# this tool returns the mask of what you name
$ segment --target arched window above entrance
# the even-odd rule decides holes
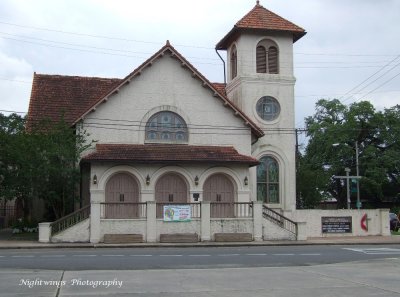
[[[280,186],[279,177],[279,165],[275,158],[269,156],[265,156],[260,159],[260,163],[257,167],[257,200],[272,204],[276,204],[280,203],[279,184]]]
[[[150,142],[175,143],[184,143],[188,141],[188,131],[187,126],[185,122],[182,117],[177,114],[173,112],[167,111],[162,111],[153,115],[148,121],[145,128],[146,136],[146,141]]]

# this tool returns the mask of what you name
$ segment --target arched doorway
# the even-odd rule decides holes
[[[135,218],[139,217],[139,205],[134,203],[139,203],[139,187],[138,183],[135,178],[130,175],[126,173],[118,173],[110,178],[106,185],[105,196],[106,207],[105,208],[105,218],[122,219],[126,219]]]
[[[234,207],[235,195],[234,186],[232,182],[226,175],[222,174],[215,174],[209,177],[208,177],[204,184],[203,189],[203,200],[212,202],[211,207],[211,217],[215,218],[234,217]]]
[[[162,217],[162,213],[163,205],[161,204],[170,203],[187,203],[188,199],[188,190],[187,185],[184,179],[180,175],[172,173],[170,173],[161,177],[157,182],[155,188],[155,199],[157,204],[158,202],[157,209],[157,217]]]

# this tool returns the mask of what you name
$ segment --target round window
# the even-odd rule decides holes
[[[257,101],[256,108],[257,113],[262,119],[266,121],[270,121],[274,120],[279,116],[280,112],[280,106],[278,102],[275,98],[269,96],[265,96],[263,97],[262,97]]]

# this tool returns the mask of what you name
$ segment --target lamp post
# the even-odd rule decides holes
[[[357,199],[356,206],[358,210],[361,208],[360,194],[359,189],[359,178],[360,180],[359,171],[359,154],[358,141],[356,141],[355,144],[356,163],[356,173],[357,179],[356,177],[357,185]],[[340,143],[334,143],[333,146],[335,146],[335,147],[340,145]],[[346,171],[346,175],[348,176],[347,171],[348,167],[344,170]],[[349,196],[349,188],[347,191],[347,192]],[[350,198],[348,196],[348,204],[349,202]],[[349,187],[349,179],[348,182],[347,186]],[[349,145],[345,144],[343,145],[347,145],[347,146]],[[350,208],[349,205],[348,206],[348,208]]]
[[[351,170],[349,170],[351,169],[346,167],[345,169],[346,175],[346,180],[347,196],[347,209],[350,209],[351,208],[350,191],[350,180],[349,175]]]

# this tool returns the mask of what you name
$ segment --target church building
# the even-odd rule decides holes
[[[71,224],[52,223],[43,227],[42,240],[106,242],[120,235],[117,240],[135,239],[149,242],[182,240],[194,240],[188,234],[195,234],[194,241],[227,240],[233,234],[241,234],[250,240],[298,238],[297,223],[287,218],[293,218],[296,209],[295,150],[295,134],[286,132],[288,128],[294,129],[295,123],[293,56],[293,44],[306,34],[304,29],[266,9],[258,2],[216,45],[216,51],[226,51],[226,83],[212,83],[205,77],[167,41],[163,47],[127,76],[121,79],[35,74],[28,116],[31,121],[41,118],[59,119],[62,110],[66,120],[78,131],[86,131],[97,144],[82,155],[81,209],[69,217]],[[167,206],[187,206],[190,210],[190,222],[168,223],[165,217],[179,211],[174,209],[164,212]]]

